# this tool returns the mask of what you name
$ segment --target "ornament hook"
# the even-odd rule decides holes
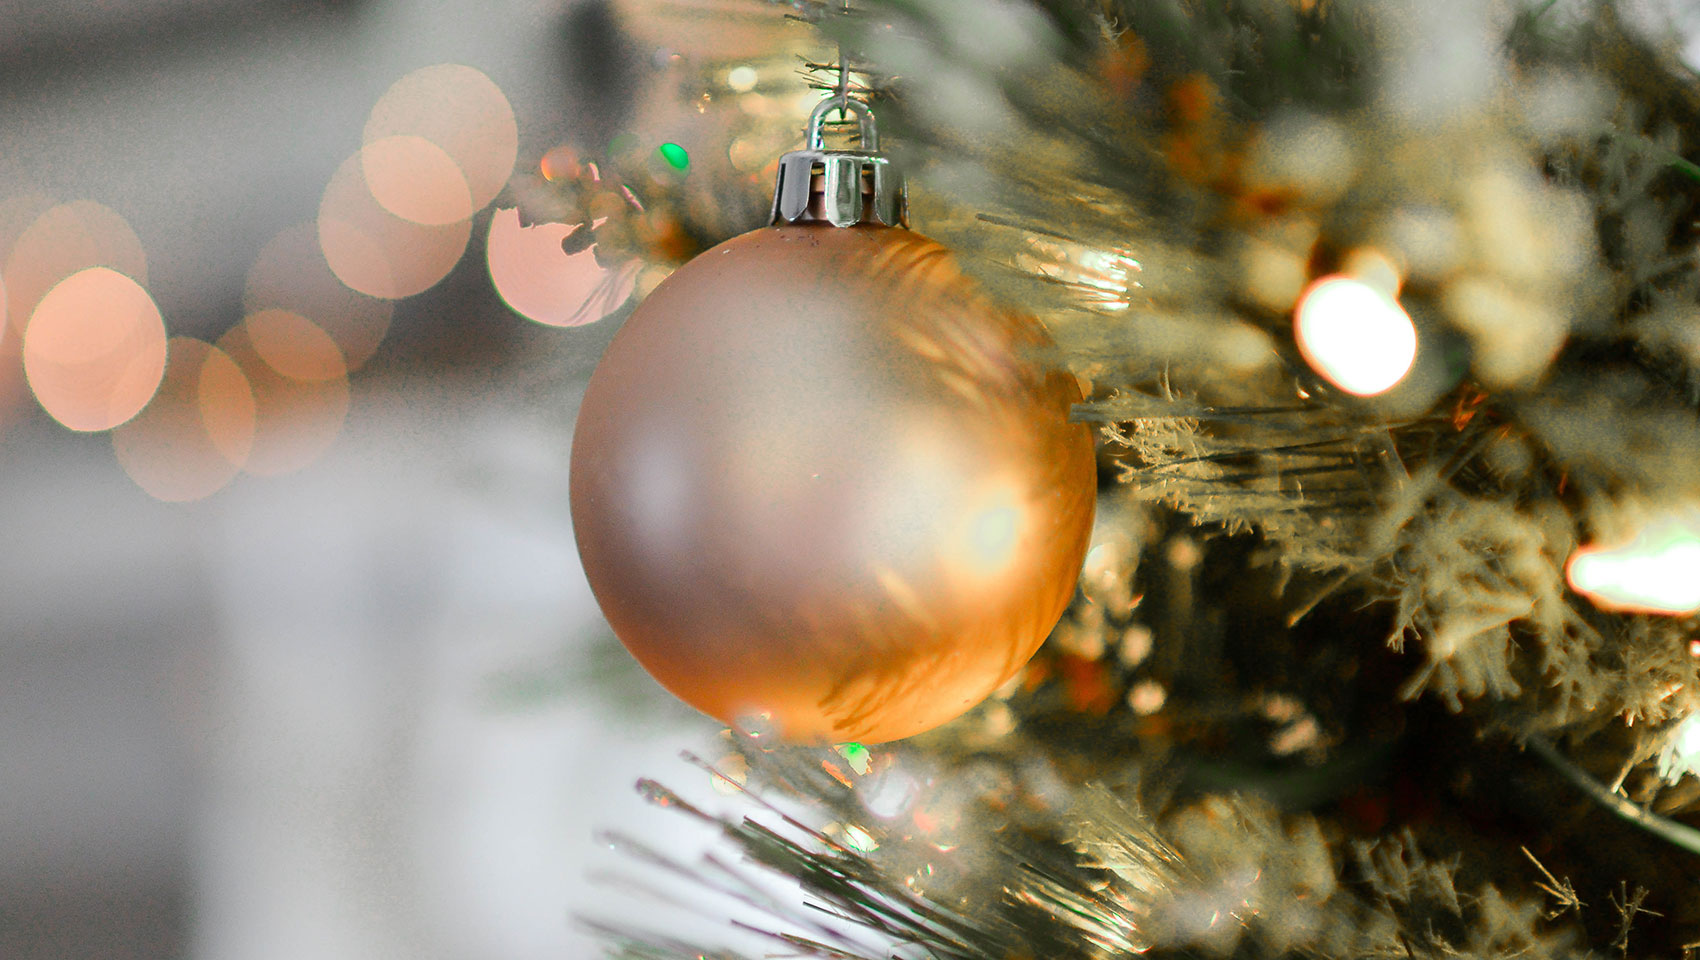
[[[850,113],[856,115],[859,123],[862,152],[877,153],[879,149],[878,131],[872,111],[866,104],[843,93],[821,101],[812,111],[808,121],[806,141],[808,150],[820,151],[825,149],[825,135],[824,126],[827,116],[837,109],[842,114]]]
[[[877,124],[870,106],[850,95],[849,71],[842,42],[839,47],[838,80],[831,95],[817,103],[807,121],[804,148],[781,156],[770,223],[827,223],[840,228],[866,223],[894,226],[907,225],[906,192],[901,176],[880,152]],[[835,109],[841,116],[856,115],[861,140],[855,149],[837,150],[826,148],[825,122]]]

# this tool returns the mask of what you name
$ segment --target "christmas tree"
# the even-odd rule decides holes
[[[946,244],[991,295],[1044,322],[1057,344],[1041,360],[1074,373],[1084,391],[1071,416],[1098,433],[1098,513],[1076,597],[1040,652],[991,698],[951,724],[893,744],[790,747],[757,729],[728,733],[736,751],[713,775],[748,792],[757,812],[719,825],[748,855],[742,865],[677,863],[628,839],[635,856],[767,909],[774,954],[824,957],[1397,956],[1688,956],[1700,943],[1700,684],[1700,269],[1694,246],[1700,188],[1700,78],[1680,58],[1668,20],[1607,2],[1441,7],[1348,0],[624,0],[615,11],[654,63],[657,89],[606,157],[558,150],[521,192],[529,215],[587,224],[601,262],[645,292],[693,253],[764,222],[777,154],[796,145],[802,117],[839,84],[876,110],[888,149],[908,167],[912,224]],[[607,930],[620,957],[718,956],[713,945],[679,943],[656,931]],[[713,820],[659,783],[643,784],[648,800]],[[807,906],[762,893],[773,873],[796,881]]]

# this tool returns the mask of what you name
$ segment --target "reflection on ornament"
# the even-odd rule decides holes
[[[1417,346],[1416,330],[1409,316],[1389,293],[1370,282],[1342,275],[1330,275],[1315,282],[1302,294],[1295,313],[1295,338],[1302,355],[1313,369],[1340,389],[1356,396],[1374,396],[1394,388],[1413,367]]]
[[[1567,577],[1572,588],[1601,608],[1612,611],[1687,615],[1700,611],[1700,516],[1686,513],[1666,517],[1643,528],[1631,542],[1613,547],[1590,545],[1579,548],[1568,561]]]

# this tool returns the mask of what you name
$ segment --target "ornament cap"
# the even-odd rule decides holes
[[[871,109],[862,102],[842,95],[824,100],[810,113],[804,149],[784,154],[780,159],[770,223],[825,222],[841,228],[863,223],[907,226],[906,191],[901,175],[879,151],[878,132]],[[831,150],[825,149],[824,122],[833,110],[857,115],[861,134],[861,151]]]

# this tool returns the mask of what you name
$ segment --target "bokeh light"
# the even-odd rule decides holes
[[[162,384],[151,402],[136,417],[115,429],[110,436],[119,464],[138,486],[160,501],[181,502],[202,499],[225,486],[244,466],[252,447],[255,428],[255,404],[247,379],[233,359],[213,346],[193,338],[177,337],[169,342],[169,359]]]
[[[1416,357],[1417,335],[1411,319],[1394,298],[1375,284],[1343,275],[1331,275],[1317,280],[1303,293],[1295,311],[1295,337],[1301,353],[1314,370],[1343,391],[1359,396],[1371,396],[1387,392],[1410,372]]]
[[[26,326],[22,344],[23,364],[28,384],[43,408],[69,430],[94,431],[110,429],[132,418],[151,399],[164,373],[167,351],[166,332],[159,310],[147,292],[135,280],[107,267],[91,267],[70,275],[42,296]]]
[[[58,204],[52,196],[39,192],[24,192],[0,198],[0,263],[6,258],[20,235],[43,214]]]
[[[4,431],[19,419],[28,402],[29,394],[21,363],[21,329],[27,317],[12,318],[9,303],[10,297],[4,274],[0,272],[0,432]],[[17,239],[43,214],[57,204],[49,195],[38,193],[22,193],[0,199],[0,271],[3,271],[14,249]]]
[[[730,70],[727,77],[727,85],[736,92],[748,92],[754,89],[757,84],[759,77],[757,70],[749,65],[741,65]]]
[[[83,200],[53,206],[40,214],[17,236],[0,271],[6,280],[7,315],[20,332],[41,299],[62,280],[88,267],[107,267],[143,285],[147,283],[146,257],[140,240],[121,215],[98,202]]]
[[[23,193],[0,199],[0,284],[4,281],[5,271],[19,237],[42,215],[58,204],[50,197],[39,193]],[[3,323],[10,317],[9,294],[0,286],[0,342],[6,342],[8,334],[16,332],[12,325]],[[15,326],[20,327],[24,318],[19,318]],[[14,339],[11,353],[16,354]]]
[[[1350,251],[1343,259],[1340,272],[1396,299],[1399,295],[1403,282],[1403,272],[1393,258],[1383,251],[1372,247],[1360,247]]]
[[[350,394],[346,372],[332,339],[305,318],[278,309],[252,314],[221,338],[217,345],[239,365],[252,391],[255,415],[254,439],[243,469],[252,475],[271,476],[294,472],[312,463],[332,445],[341,430],[349,408]],[[291,372],[308,374],[304,379],[293,376]]]
[[[297,381],[324,381],[342,378],[346,375],[346,366],[333,338],[306,318],[285,310],[271,309],[250,314],[245,321],[247,336],[257,355],[271,368],[284,376]]]
[[[374,198],[385,210],[404,220],[431,226],[451,224],[470,218],[474,211],[471,193],[460,167],[441,147],[420,136],[398,135],[378,139],[362,147],[360,154],[363,174]]]
[[[1664,516],[1646,525],[1630,542],[1612,546],[1589,544],[1575,550],[1567,565],[1567,578],[1572,588],[1600,608],[1612,611],[1686,615],[1700,611],[1700,518],[1691,513]]]
[[[392,85],[372,107],[362,141],[367,146],[394,137],[420,138],[440,148],[459,171],[469,192],[471,210],[481,209],[495,198],[510,178],[518,155],[518,131],[513,109],[501,89],[482,72],[467,65],[441,64],[412,71]]]
[[[331,271],[320,248],[316,224],[306,223],[282,231],[262,249],[248,272],[242,304],[249,314],[271,309],[282,309],[309,319],[335,341],[349,371],[358,370],[372,357],[388,330],[394,311],[393,303],[348,289]]]
[[[497,209],[492,217],[487,243],[487,259],[492,282],[499,295],[516,313],[549,326],[573,326],[596,321],[621,306],[632,293],[636,273],[635,264],[609,270],[596,262],[594,244],[572,254],[565,253],[562,243],[580,226],[551,222],[522,227],[517,209]]]
[[[470,221],[432,226],[407,221],[384,209],[370,193],[362,169],[360,153],[347,159],[334,173],[323,194],[317,220],[320,247],[332,272],[349,288],[376,298],[395,299],[421,293],[442,279],[461,258],[470,235]]]

